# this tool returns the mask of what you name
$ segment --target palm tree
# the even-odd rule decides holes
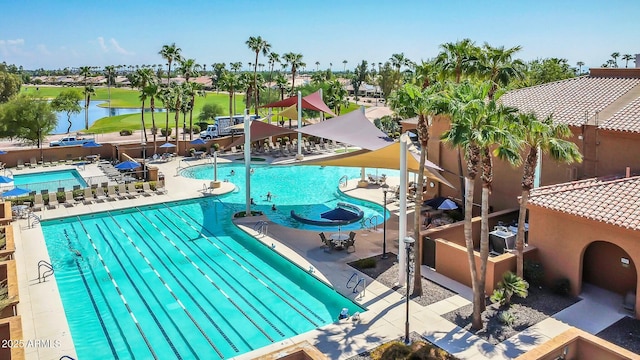
[[[634,57],[630,54],[624,54],[621,59],[625,61],[625,68],[628,68],[628,63],[630,60],[634,60]]]
[[[284,100],[284,94],[287,87],[287,80],[285,76],[281,73],[276,74],[275,83],[276,87],[280,90],[281,98],[281,100]]]
[[[583,61],[579,61],[575,64],[579,67],[578,75],[582,75],[582,71],[581,69],[583,65],[584,67],[585,63]]]
[[[239,79],[238,81],[238,76],[234,73],[227,71],[225,71],[222,76],[220,83],[220,86],[229,93],[229,113],[232,117],[235,113],[234,107],[235,103],[234,98],[236,88],[237,90]]]
[[[193,107],[195,101],[195,97],[197,90],[191,85],[189,81],[192,77],[196,77],[200,76],[200,72],[202,68],[202,66],[196,63],[195,59],[180,59],[180,65],[178,70],[185,78],[185,83],[188,85],[184,88],[189,91],[185,91],[191,97],[188,102],[185,102],[190,106],[188,107],[190,114],[190,125],[189,129],[193,128],[191,122],[192,121]],[[192,138],[192,131],[190,131],[190,141]],[[183,129],[183,139],[184,137],[184,131],[187,129]]]
[[[182,59],[181,52],[181,48],[177,47],[174,42],[170,45],[164,45],[159,53],[163,59],[167,61],[168,66],[167,79],[166,89],[170,89],[171,66],[174,61],[178,61]],[[170,100],[169,92],[164,93],[163,101],[166,109],[166,125],[165,123],[166,139],[165,139],[168,143],[168,137],[169,109],[170,103],[164,100]]]
[[[254,100],[254,108],[256,116],[258,115],[258,103],[257,78],[257,74],[258,58],[261,52],[263,56],[267,56],[270,50],[271,46],[268,42],[262,39],[261,36],[255,37],[251,36],[246,42],[246,45],[253,51],[255,52],[254,75],[253,78]]]
[[[417,190],[415,194],[415,204],[422,203],[424,180],[425,162],[427,158],[427,154],[431,116],[438,112],[440,86],[433,86],[421,88],[413,84],[406,84],[394,93],[390,100],[390,105],[393,110],[401,116],[406,118],[418,115],[417,131],[418,129],[418,138],[421,145],[417,184]],[[414,236],[416,240],[414,276],[413,296],[421,296],[423,292],[421,271],[422,257],[422,239],[420,233],[420,211],[414,211]]]
[[[321,62],[317,61],[315,62],[316,68],[316,73],[318,71],[320,63]]]
[[[230,63],[230,67],[233,72],[236,73],[242,68],[242,62],[232,62],[234,63]]]
[[[396,69],[397,73],[398,85],[397,83],[398,88],[400,86],[400,82],[402,78],[400,75],[400,70],[402,66],[408,66],[412,63],[409,59],[405,57],[404,53],[401,53],[397,54],[392,54],[390,61],[393,67]]]
[[[617,58],[620,57],[620,53],[619,52],[615,52],[611,54],[611,56],[613,59],[613,67],[617,68],[618,66],[617,62]]]
[[[493,47],[486,42],[479,54],[477,61],[477,73],[484,78],[492,82],[492,86],[488,95],[489,99],[493,99],[496,92],[499,86],[507,86],[512,79],[522,79],[524,72],[525,64],[519,59],[513,60],[512,55],[521,50],[521,46],[517,46],[507,49],[503,46],[497,47]]]
[[[107,116],[111,116],[111,93],[110,89],[114,79],[113,79],[115,72],[115,66],[111,65],[107,66],[105,66],[104,71],[106,77],[108,89],[108,95],[109,99],[108,103],[109,109],[109,115]]]
[[[540,152],[547,154],[555,161],[564,163],[581,162],[582,157],[576,144],[566,140],[571,136],[571,132],[567,125],[553,122],[551,116],[541,120],[533,113],[521,113],[515,119],[516,130],[521,138],[524,146],[530,148],[524,162],[522,179],[521,183],[522,189],[518,222],[518,230],[516,239],[517,275],[523,278],[524,228],[529,194],[534,185],[535,170]]]
[[[273,78],[272,76],[274,69],[276,63],[280,62],[280,55],[277,53],[272,52],[268,54],[269,75],[269,83],[273,82]],[[268,89],[268,97],[270,98],[271,85],[273,84],[269,84]]]
[[[343,60],[343,72],[346,72],[346,68],[347,60]]]
[[[85,85],[84,87],[85,107],[85,129],[86,131],[89,127],[88,114],[88,110],[90,102],[91,96],[95,95],[95,89],[90,85]]]
[[[469,39],[464,39],[455,43],[447,43],[440,45],[441,51],[436,58],[437,62],[443,65],[444,70],[455,77],[455,82],[460,83],[463,73],[469,74],[473,73],[473,67],[474,63],[477,58],[478,48],[476,47],[474,42]]]
[[[515,139],[504,128],[507,123],[504,119],[507,114],[516,110],[502,107],[493,100],[487,100],[491,83],[472,84],[468,80],[452,87],[444,96],[444,101],[452,120],[451,128],[442,134],[442,141],[463,149],[467,163],[467,173],[465,177],[465,214],[464,231],[473,289],[473,304],[472,329],[479,329],[483,327],[481,315],[485,307],[484,289],[489,248],[488,243],[488,196],[490,192],[493,175],[492,159],[489,148],[497,143],[514,143]],[[476,269],[475,254],[472,233],[472,212],[475,178],[482,169],[482,196],[480,250],[480,271]],[[517,149],[513,146],[503,146],[502,157],[516,158]]]
[[[303,55],[290,52],[283,55],[285,62],[291,66],[292,80],[291,92],[292,96],[295,88],[295,75],[299,67],[303,67],[307,65],[302,61]]]
[[[340,115],[342,107],[347,108],[349,104],[347,99],[348,93],[339,80],[335,78],[330,80],[328,84],[327,94],[324,97],[326,101],[328,106],[333,109],[336,115]]]
[[[131,83],[141,91],[139,98],[141,101],[141,119],[142,127],[141,127],[144,137],[144,141],[147,142],[147,137],[145,123],[144,119],[145,107],[145,102],[147,99],[147,95],[144,90],[148,84],[154,81],[154,74],[152,69],[149,68],[137,69],[134,77],[135,81]]]
[[[160,89],[155,79],[151,80],[142,90],[144,97],[150,101],[150,107],[152,122],[152,126],[151,131],[153,136],[154,148],[154,155],[157,151],[156,139],[157,133],[157,129],[155,121],[155,100],[159,97],[160,93],[159,94]]]

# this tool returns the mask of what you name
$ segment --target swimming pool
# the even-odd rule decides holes
[[[342,308],[347,307],[351,313],[364,309],[240,230],[228,220],[232,214],[229,207],[213,198],[204,198],[47,221],[42,221],[42,228],[76,349],[79,358],[189,358],[218,359],[236,356],[333,322]]]
[[[24,188],[34,191],[39,192],[43,190],[47,190],[50,192],[54,192],[63,187],[68,190],[72,190],[73,186],[87,187],[87,184],[77,170],[73,169],[67,169],[61,170],[23,174],[14,174],[14,186]]]
[[[347,167],[287,166],[252,165],[253,173],[251,177],[251,193],[255,203],[252,209],[263,211],[270,220],[284,226],[308,230],[331,231],[337,231],[337,227],[319,226],[301,223],[291,218],[290,214],[292,209],[300,216],[312,219],[320,219],[320,214],[336,207],[339,202],[354,204],[364,211],[363,220],[372,219],[374,223],[381,224],[384,212],[381,205],[347,196],[338,190],[339,181],[344,175],[349,179],[360,179],[360,168]],[[218,180],[223,181],[227,180],[237,185],[237,190],[220,198],[239,212],[245,209],[245,191],[246,181],[244,164],[231,163],[218,165]],[[213,165],[196,165],[182,170],[179,175],[191,178],[206,180],[206,186],[213,177]],[[399,172],[395,170],[386,170],[366,169],[366,173],[394,176],[399,176]],[[341,230],[356,230],[368,226],[361,221],[347,225],[341,226]],[[266,195],[269,191],[272,196],[271,201],[267,201]],[[271,206],[275,204],[277,211],[272,211]]]

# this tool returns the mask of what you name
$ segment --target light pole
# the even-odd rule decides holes
[[[386,250],[386,202],[388,190],[389,186],[386,183],[381,186],[383,190],[383,253],[381,257],[381,259],[386,259],[388,258]]]
[[[406,311],[405,334],[405,344],[410,345],[409,332],[409,296],[410,298],[409,292],[410,284],[409,280],[410,274],[410,256],[412,249],[413,244],[415,243],[415,239],[411,237],[405,237],[404,240],[406,251]]]

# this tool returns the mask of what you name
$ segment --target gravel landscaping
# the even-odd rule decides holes
[[[369,351],[364,352],[349,358],[346,360],[373,360],[372,354],[378,349],[386,345],[384,344]],[[421,341],[427,344],[431,344],[433,346],[430,342],[422,338],[418,333],[414,332],[410,332],[409,336],[413,345],[417,341]],[[446,358],[452,360],[458,359],[450,355]],[[404,341],[404,338],[400,338],[396,341]],[[415,359],[421,359],[422,357],[417,357],[416,355]],[[426,359],[431,359],[427,357],[424,357]],[[409,358],[414,360],[414,357]]]
[[[495,304],[488,303],[486,310],[482,316],[484,324],[484,328],[476,332],[471,331],[471,325],[472,305],[468,305],[443,315],[444,318],[469,331],[492,344],[498,344],[516,334],[579,301],[579,298],[557,295],[544,288],[531,287],[527,298],[523,299],[519,298],[513,298],[511,306],[508,311],[515,317],[514,323],[510,326],[503,325],[499,319],[499,314],[502,310]]]
[[[398,279],[398,267],[396,254],[388,253],[388,259],[381,259],[381,254],[367,259],[362,259],[348,264],[353,267],[390,288],[403,295],[406,295],[406,287],[400,287],[394,286]],[[422,278],[423,295],[418,297],[411,297],[412,300],[423,306],[430,305],[455,295],[455,293],[429,280]],[[375,260],[375,267],[367,268],[362,268],[357,265],[370,259]],[[411,285],[414,283],[411,280]]]
[[[597,334],[597,336],[635,353],[640,355],[640,320],[629,317],[625,317]]]

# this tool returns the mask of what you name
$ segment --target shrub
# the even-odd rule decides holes
[[[562,296],[566,296],[570,293],[571,289],[570,280],[567,278],[561,278],[555,279],[552,289],[553,292],[557,294]]]
[[[163,128],[159,129],[161,130],[161,136],[165,136],[169,135],[170,136],[172,132],[172,128],[169,128],[167,132],[167,129]]]
[[[193,125],[192,129],[191,127],[191,132],[195,134],[196,134],[200,133],[201,129],[200,126],[196,125]]]
[[[377,359],[384,360],[389,360],[404,359],[408,357],[411,353],[411,348],[408,346],[400,342],[393,342],[380,353]]]
[[[528,289],[529,285],[526,281],[509,271],[508,271],[503,274],[503,279],[498,284],[498,289],[495,290],[490,299],[493,303],[498,303],[502,306],[510,306],[512,296],[515,295],[524,298],[528,297]]]
[[[531,284],[536,286],[541,285],[544,279],[544,270],[542,264],[538,262],[526,260],[524,262],[523,271],[524,279]]]
[[[190,154],[192,154],[197,150],[194,148],[190,148],[189,151]]]
[[[376,259],[374,258],[367,258],[363,259],[360,259],[354,262],[355,267],[362,269],[371,268],[375,268],[377,263]]]
[[[218,151],[220,147],[221,146],[217,143],[214,143],[212,146],[212,148],[215,150],[213,151]]]
[[[507,311],[501,311],[499,314],[498,318],[500,322],[504,325],[508,326],[512,326],[515,322],[516,318],[515,317],[511,312]]]
[[[129,129],[123,129],[120,131],[120,135],[123,136],[128,136],[132,135],[133,131]]]

